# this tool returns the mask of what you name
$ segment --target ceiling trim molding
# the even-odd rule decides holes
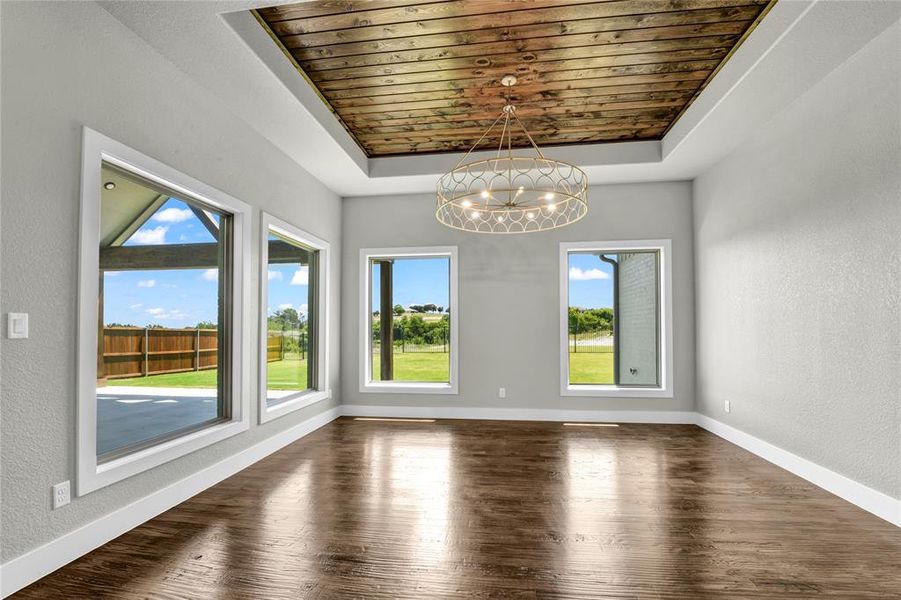
[[[662,159],[662,146],[660,140],[637,141],[542,147],[555,159],[582,167],[659,163]],[[369,177],[373,179],[417,175],[439,175],[459,161],[463,153],[437,153],[388,157],[373,157],[369,159]],[[473,161],[491,158],[496,155],[496,150],[475,151],[470,156]]]
[[[221,15],[223,19],[246,45],[263,63],[310,115],[335,141],[344,153],[365,173],[369,171],[368,158],[328,106],[319,95],[317,90],[301,76],[293,62],[281,49],[281,45],[273,40],[251,11],[245,10]]]

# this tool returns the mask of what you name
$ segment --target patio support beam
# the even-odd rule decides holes
[[[375,262],[379,265],[380,281],[380,298],[379,302],[380,330],[380,381],[393,381],[393,344],[394,340],[393,331],[393,260],[380,260]]]
[[[219,226],[212,218],[209,212],[190,204],[189,207],[201,223],[213,237],[214,239],[219,240]]]
[[[169,199],[168,195],[160,194],[143,210],[130,222],[122,228],[109,243],[110,246],[121,246]]]
[[[218,243],[203,243],[199,244],[177,244],[130,246],[113,246],[100,249],[100,270],[152,270],[218,268],[219,264],[219,254]],[[306,250],[279,240],[269,240],[269,263],[290,264],[307,264],[309,254]]]

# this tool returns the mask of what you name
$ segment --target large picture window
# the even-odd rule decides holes
[[[83,166],[80,306],[79,329],[79,495],[247,429],[248,422],[240,399],[247,391],[242,389],[243,299],[247,265],[241,249],[247,237],[247,206],[236,200],[95,132],[85,129]]]
[[[671,395],[671,366],[666,363],[670,356],[667,345],[671,337],[669,330],[669,278],[665,270],[668,266],[668,241],[646,242],[582,243],[561,245],[561,378],[565,395]]]
[[[273,216],[263,213],[262,245],[261,302],[263,317],[261,322],[260,387],[260,421],[264,422],[328,397],[326,355],[328,243]]]
[[[97,452],[100,463],[229,417],[229,378],[231,343],[228,294],[232,265],[227,251],[232,234],[232,215],[199,202],[104,161],[102,168],[100,221],[98,319],[97,391]]]
[[[361,391],[456,393],[457,385],[457,276],[455,247],[363,250],[361,254]]]

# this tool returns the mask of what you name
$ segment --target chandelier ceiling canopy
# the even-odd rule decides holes
[[[508,100],[496,120],[455,166],[438,180],[436,217],[439,222],[449,227],[471,232],[507,234],[537,232],[563,227],[582,219],[588,212],[588,180],[586,174],[576,166],[546,157],[537,145],[517,115],[515,106]],[[470,156],[499,124],[503,128],[495,157],[467,162]],[[536,155],[515,155],[511,144],[515,127],[523,131]],[[508,88],[516,83],[515,76],[509,75],[502,79],[501,84]]]

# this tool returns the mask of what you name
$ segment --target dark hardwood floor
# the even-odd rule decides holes
[[[342,418],[26,588],[14,598],[586,598],[901,598],[901,530],[694,426],[624,425],[617,427],[567,427],[557,423],[442,421],[431,423],[360,421]]]

